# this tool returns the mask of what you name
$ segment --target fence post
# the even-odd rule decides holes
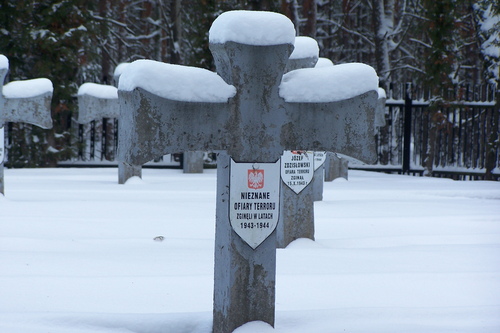
[[[402,174],[410,174],[411,142],[411,130],[412,110],[411,87],[411,83],[406,83],[405,96],[404,122],[403,153]]]

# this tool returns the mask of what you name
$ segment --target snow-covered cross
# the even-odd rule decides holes
[[[314,239],[314,197],[318,191],[322,191],[322,181],[315,170],[314,160],[315,152],[309,151],[294,150],[296,151],[285,151],[281,158],[281,179],[280,210],[279,219],[276,231],[277,235],[277,248],[284,248],[292,241],[298,238],[307,238]],[[289,72],[293,70],[316,67],[315,66],[319,58],[319,47],[316,41],[312,38],[304,36],[296,36],[294,43],[294,49],[288,61],[285,71]]]
[[[107,145],[106,129],[108,120],[114,120],[116,123],[120,113],[117,88],[113,86],[93,83],[88,82],[83,84],[79,87],[77,95],[78,101],[78,112],[77,123],[82,124],[87,124],[92,123],[92,132],[94,129],[95,125],[94,121],[100,119],[103,121],[102,125],[103,129],[102,142],[102,149],[101,159],[106,155]]]
[[[216,233],[215,240],[214,332],[230,332],[249,321],[260,320],[274,325],[276,250],[276,226],[279,213],[279,160],[284,150],[301,149],[342,152],[366,161],[372,161],[376,158],[373,140],[373,112],[377,97],[378,78],[371,67],[357,64],[336,71],[307,69],[293,71],[283,76],[295,40],[295,30],[290,19],[277,13],[236,11],[223,13],[214,22],[210,30],[210,48],[214,57],[218,75],[202,69],[140,60],[129,65],[121,75],[118,92],[121,110],[118,159],[128,164],[142,164],[157,156],[178,151],[214,150],[220,151],[217,161]]]
[[[20,122],[29,123],[47,129],[52,127],[52,122],[50,108],[53,89],[52,83],[49,79],[43,78],[19,81],[12,81],[4,86],[3,84],[9,69],[9,63],[7,57],[0,55],[0,193],[4,195],[4,159],[5,155],[4,138],[4,124],[7,122]]]
[[[103,129],[106,125],[105,119],[113,119],[118,120],[120,115],[120,106],[118,98],[117,88],[113,86],[93,83],[84,83],[79,88],[77,96],[79,109],[77,121],[80,124],[87,124],[98,119],[103,119]],[[142,165],[125,165],[119,162],[118,171],[118,181],[121,185],[128,179],[135,176],[141,177],[142,173]],[[103,136],[102,141],[107,139]]]

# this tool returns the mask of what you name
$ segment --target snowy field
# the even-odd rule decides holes
[[[211,333],[212,319],[213,263],[216,170],[205,170],[204,174],[184,175],[181,170],[143,170],[143,180],[133,179],[125,185],[117,185],[117,169],[33,169],[5,170],[6,197],[0,197],[0,333],[88,333],[93,332],[122,333]],[[315,203],[316,241],[299,239],[285,249],[277,251],[277,289],[275,330],[263,323],[248,323],[235,332],[317,333],[350,332],[384,333],[393,332],[461,332],[500,333],[500,182],[463,182],[356,171],[350,171],[349,182],[341,179],[325,184],[324,201]],[[163,242],[153,239],[163,235]]]

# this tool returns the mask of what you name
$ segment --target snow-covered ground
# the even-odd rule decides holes
[[[152,333],[211,333],[212,309],[215,196],[215,170],[205,170],[204,174],[187,175],[178,170],[144,169],[143,180],[133,179],[125,185],[117,185],[117,169],[35,169],[5,170],[5,197],[0,197],[0,333],[121,332]],[[316,241],[299,239],[285,249],[277,251],[276,329],[260,322],[246,324],[236,332],[318,333],[347,332],[387,333],[392,332],[463,332],[500,333],[500,182],[462,182],[350,170],[349,181],[341,179],[325,184],[323,201],[315,203]],[[164,240],[153,240],[162,235]]]

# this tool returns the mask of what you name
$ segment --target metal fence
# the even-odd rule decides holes
[[[500,175],[500,168],[498,156],[499,106],[495,99],[496,87],[492,85],[472,86],[457,86],[443,94],[443,99],[433,98],[428,90],[413,87],[409,84],[389,90],[386,106],[386,126],[379,129],[376,136],[378,153],[377,165],[373,166],[358,164],[350,164],[354,168],[419,175],[429,172],[434,176],[458,179],[498,179]]]

